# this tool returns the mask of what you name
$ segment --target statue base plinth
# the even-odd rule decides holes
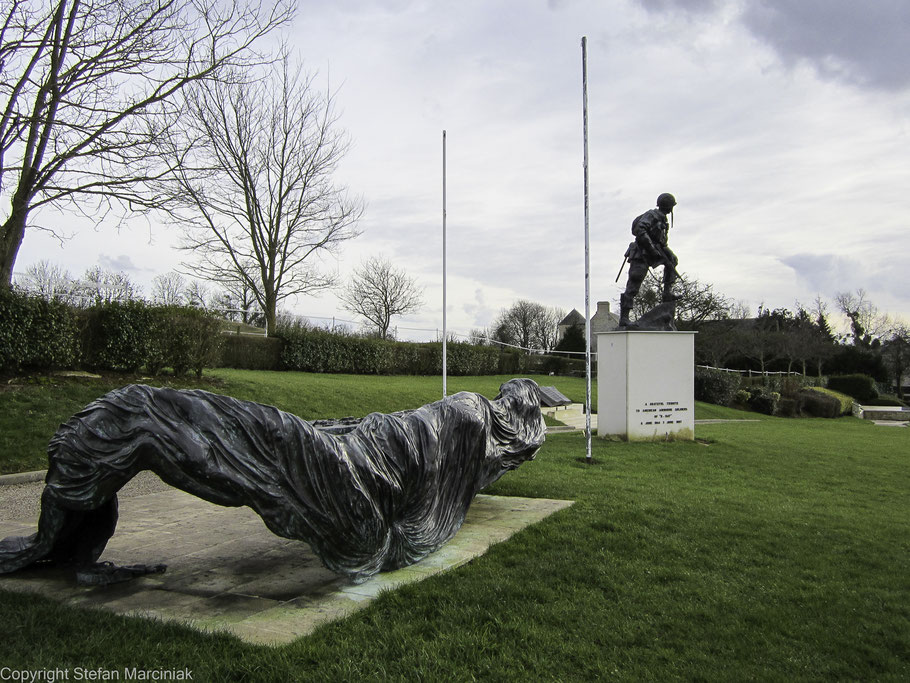
[[[664,440],[694,440],[694,331],[655,331],[625,330],[597,334],[598,368],[597,374],[598,388],[597,415],[599,437],[617,437],[631,441]]]

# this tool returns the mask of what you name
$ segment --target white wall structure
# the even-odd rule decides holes
[[[694,332],[650,331],[626,330],[598,334],[598,390],[597,413],[598,437],[618,436],[628,440],[694,439]]]

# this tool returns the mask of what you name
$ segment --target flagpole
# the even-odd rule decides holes
[[[586,413],[585,427],[586,443],[586,459],[588,464],[592,464],[591,417],[591,398],[592,394],[591,379],[591,329],[590,306],[590,282],[589,235],[589,190],[588,167],[588,122],[587,99],[587,68],[586,37],[581,38],[582,55],[583,115],[584,163],[584,263],[585,297],[586,381],[586,399],[585,403]]]
[[[443,298],[442,303],[443,307],[442,320],[443,333],[442,346],[442,394],[444,399],[447,395],[447,307],[446,274],[446,131],[443,129],[442,136],[442,237],[443,247],[442,284]]]

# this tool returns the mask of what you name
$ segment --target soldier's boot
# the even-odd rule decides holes
[[[634,327],[630,322],[629,317],[631,310],[634,297],[625,293],[620,295],[620,319],[618,325],[619,329],[630,329]]]

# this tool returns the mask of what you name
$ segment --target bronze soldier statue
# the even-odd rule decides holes
[[[674,302],[678,299],[672,294],[672,288],[678,277],[676,267],[678,260],[676,256],[667,246],[670,225],[666,216],[672,216],[673,209],[677,202],[672,194],[662,193],[657,197],[656,207],[635,218],[632,224],[632,232],[636,240],[630,244],[625,254],[630,266],[626,288],[620,299],[620,329],[634,327],[628,319],[634,300],[649,269],[656,266],[664,266],[662,302]]]

